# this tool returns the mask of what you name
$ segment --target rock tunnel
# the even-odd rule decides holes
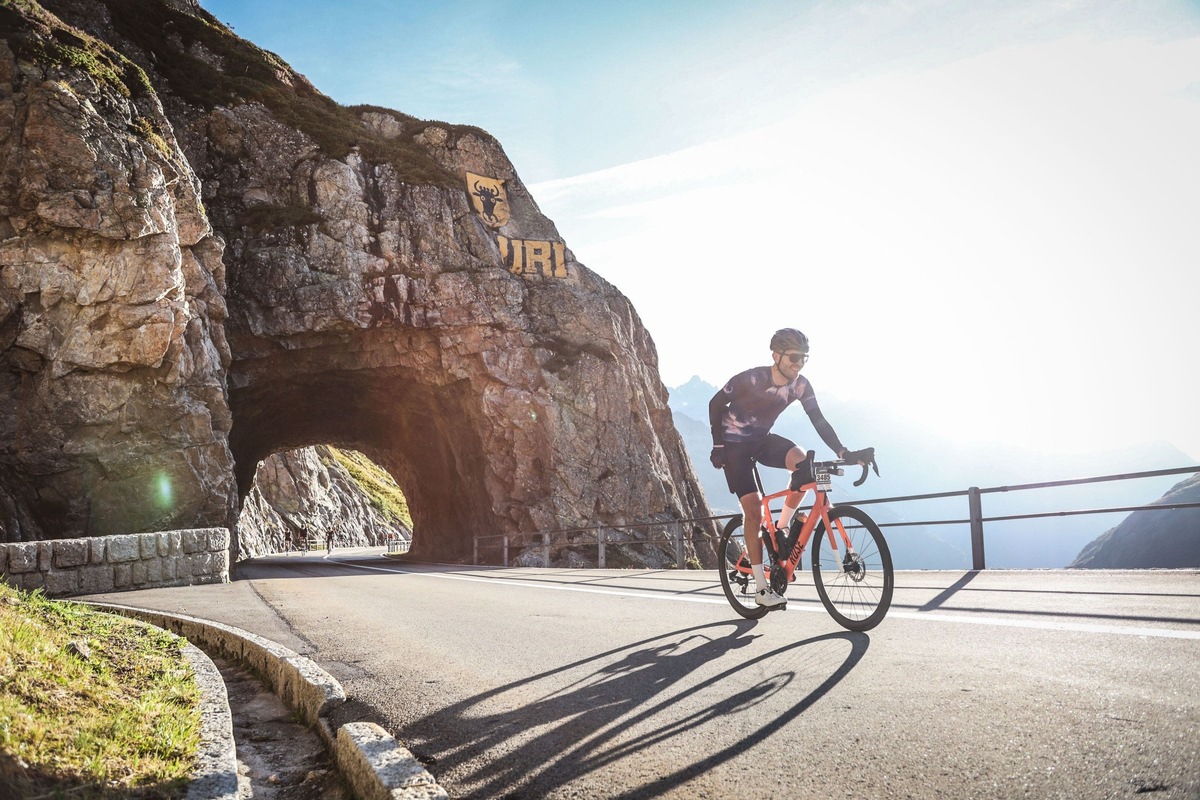
[[[318,444],[329,444],[363,453],[392,476],[407,497],[415,520],[414,554],[455,560],[471,552],[471,533],[496,525],[488,502],[481,507],[479,498],[486,498],[483,469],[488,457],[472,424],[471,398],[463,385],[452,383],[442,387],[421,385],[398,368],[376,370],[328,370],[316,375],[298,375],[265,383],[252,383],[230,393],[234,424],[230,436],[240,500],[250,491],[258,463],[275,452]]]
[[[44,62],[45,48],[18,54],[0,48],[0,83],[11,82],[14,130],[0,147],[0,192],[7,224],[0,251],[0,444],[0,537],[16,540],[211,526],[234,527],[259,461],[274,453],[320,443],[358,450],[390,473],[410,501],[416,553],[425,557],[462,558],[476,534],[522,534],[574,526],[674,520],[707,514],[706,504],[671,417],[652,340],[625,296],[578,261],[525,187],[497,140],[476,128],[434,123],[376,107],[341,108],[274,57],[246,76],[264,52],[217,30],[201,11],[162,7],[178,37],[147,36],[120,4],[49,3],[53,12],[126,54],[146,72],[134,88],[95,80],[71,65]],[[148,490],[161,479],[171,485],[170,502],[156,508]],[[53,20],[18,18],[36,39]],[[223,93],[194,96],[193,72]],[[244,69],[232,78],[221,71],[227,57]],[[162,66],[186,65],[187,81]]]

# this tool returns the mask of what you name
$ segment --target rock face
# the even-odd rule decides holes
[[[93,73],[59,63],[87,49],[83,40],[51,18],[30,21],[8,8],[0,9],[0,122],[0,359],[0,525],[8,541],[121,533],[233,523],[236,499],[228,437],[231,421],[224,385],[231,355],[222,330],[226,312],[222,242],[214,235],[199,201],[200,185],[174,139],[159,102],[136,67],[101,47]]]
[[[6,537],[31,538],[231,523],[261,461],[278,452],[324,443],[362,452],[393,475],[410,501],[416,554],[452,558],[470,553],[472,534],[518,534],[564,527],[678,519],[708,512],[666,404],[653,344],[626,297],[578,262],[537,206],[494,138],[476,129],[424,122],[387,109],[337,107],[277,58],[242,41],[187,0],[47,0],[31,11],[2,11],[7,49],[0,51],[0,111],[14,133],[3,143],[3,198],[9,224],[0,253],[0,484]],[[61,45],[100,53],[115,67],[92,76],[58,53]],[[171,484],[170,501],[156,506],[151,490],[164,474]]]
[[[1116,527],[1108,531],[1086,546],[1068,567],[1074,568],[1124,569],[1139,568],[1200,568],[1200,507],[1134,512]],[[1200,475],[1195,475],[1178,484],[1154,505],[1200,502]]]

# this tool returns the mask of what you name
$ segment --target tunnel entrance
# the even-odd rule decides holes
[[[341,452],[358,452],[393,479],[407,501],[413,530],[412,552],[419,557],[453,560],[469,557],[473,532],[490,524],[491,508],[480,508],[475,499],[489,496],[484,487],[485,452],[476,428],[478,396],[457,382],[431,386],[414,380],[411,372],[397,367],[346,369],[331,368],[331,347],[320,347],[289,352],[285,356],[235,362],[231,371],[230,402],[233,420],[229,444],[235,460],[240,506],[244,515],[260,464],[279,454],[325,444]],[[369,362],[361,353],[350,356]],[[240,544],[235,557],[242,558]]]
[[[362,453],[323,445],[275,453],[257,465],[252,488],[242,502],[238,523],[240,560],[281,552],[384,546],[395,542],[407,549],[412,539],[412,521],[405,496],[390,475]]]

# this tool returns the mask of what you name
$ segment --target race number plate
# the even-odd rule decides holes
[[[828,469],[818,469],[815,474],[815,481],[819,490],[824,491],[829,491],[832,489],[831,474]]]

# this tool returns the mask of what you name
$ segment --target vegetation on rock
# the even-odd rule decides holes
[[[364,127],[357,110],[341,106],[320,92],[275,54],[262,49],[239,37],[201,8],[193,14],[180,12],[157,0],[121,0],[107,3],[115,31],[141,49],[180,99],[206,109],[257,102],[267,107],[277,120],[308,135],[326,157],[340,159],[356,149],[370,162],[391,165],[405,182],[457,186],[459,180],[409,136],[388,139]]]
[[[329,447],[328,451],[333,457],[349,474],[368,497],[372,506],[388,519],[401,524],[409,530],[412,526],[412,520],[406,499],[399,487],[388,473],[362,454],[356,451]]]

